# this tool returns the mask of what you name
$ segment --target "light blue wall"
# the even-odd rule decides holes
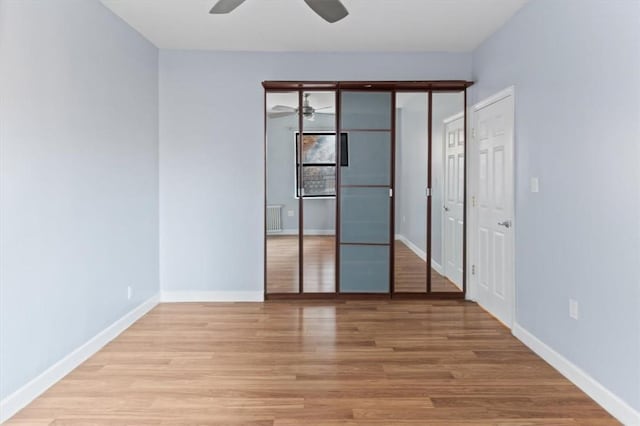
[[[0,210],[0,399],[6,397],[158,291],[158,157],[157,49],[95,0],[0,0]],[[133,298],[127,301],[127,286],[133,286]]]
[[[264,80],[331,80],[468,79],[471,74],[471,54],[379,54],[229,53],[174,51],[163,51],[160,55],[160,229],[161,288],[170,291],[263,291],[263,202],[264,198],[263,131],[263,90],[260,83]]]
[[[473,53],[474,96],[477,101],[510,85],[515,85],[516,115],[516,216],[515,220],[516,250],[517,322],[634,407],[640,409],[640,47],[640,2],[633,0],[534,0]],[[569,297],[580,303],[580,319],[576,321],[568,317]],[[540,193],[528,192],[529,179],[534,176],[540,178]]]

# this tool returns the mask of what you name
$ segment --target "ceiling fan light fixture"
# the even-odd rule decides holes
[[[218,0],[218,2],[210,9],[209,14],[227,14],[234,10],[246,0]]]
[[[329,23],[334,23],[346,17],[349,13],[340,0],[304,0],[307,5],[317,14]]]
[[[304,0],[307,5],[318,15],[326,21],[332,23],[339,21],[348,15],[348,11],[340,1],[341,0]],[[218,0],[214,6],[209,11],[210,14],[227,14],[231,12],[243,3],[246,0]]]

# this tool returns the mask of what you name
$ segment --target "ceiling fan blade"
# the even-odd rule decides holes
[[[225,14],[229,13],[235,9],[242,4],[246,0],[219,0],[212,8],[209,13],[212,14]]]
[[[291,111],[289,112],[268,112],[267,115],[270,118],[279,118],[284,117],[291,116],[296,114],[295,111]]]
[[[274,105],[270,110],[275,112],[279,112],[284,111],[293,112],[297,111],[297,108],[291,107],[292,106],[280,105]]]
[[[314,108],[315,111],[325,110],[326,109],[335,108],[332,106],[324,106],[326,107]]]
[[[340,1],[341,0],[304,0],[311,9],[321,17],[331,24],[342,19],[348,15],[348,11]]]

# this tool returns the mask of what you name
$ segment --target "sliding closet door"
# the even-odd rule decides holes
[[[463,293],[465,182],[465,117],[464,113],[465,101],[465,92],[455,92],[453,93],[434,93],[432,99],[432,165],[431,172],[432,192],[431,215],[430,282],[430,288],[432,292]]]
[[[299,120],[297,112],[299,105],[299,92],[266,93],[266,144],[265,173],[266,181],[265,232],[266,294],[295,293],[300,292],[300,274],[299,261],[300,256],[299,225],[300,211],[297,190],[298,180],[296,174],[296,136],[299,132]]]
[[[390,291],[391,197],[392,180],[391,175],[392,141],[392,94],[388,92],[366,92],[344,91],[341,93],[340,112],[341,132],[346,133],[346,146],[341,149],[339,218],[340,222],[339,248],[340,270],[340,293],[386,293]]]
[[[336,241],[335,233],[336,215],[336,168],[338,143],[336,139],[335,92],[313,91],[304,91],[303,96],[303,113],[302,117],[303,137],[299,146],[301,150],[297,167],[301,181],[297,196],[302,198],[302,232],[303,264],[302,289],[303,293],[334,293],[336,289],[335,255]],[[301,135],[297,134],[296,139]]]

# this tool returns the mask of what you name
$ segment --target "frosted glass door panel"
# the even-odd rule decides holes
[[[348,166],[342,167],[342,174],[341,179],[342,185],[390,185],[390,171],[391,167],[389,159],[389,155],[391,147],[391,132],[380,132],[352,131],[348,133]]]
[[[341,196],[340,215],[342,223],[341,232],[341,243],[389,244],[390,206],[389,189],[385,187],[342,187]]]
[[[390,233],[391,199],[390,195],[391,181],[391,157],[392,100],[390,92],[342,92],[341,97],[341,126],[348,134],[346,149],[341,150],[340,173],[340,206],[339,210],[340,228],[340,291],[344,293],[387,293],[390,288]]]
[[[391,130],[391,93],[379,92],[343,92],[341,103],[341,125],[342,129],[380,129]]]
[[[340,272],[341,290],[343,292],[385,293],[389,291],[389,246],[351,246],[347,245],[341,247],[341,268]]]

